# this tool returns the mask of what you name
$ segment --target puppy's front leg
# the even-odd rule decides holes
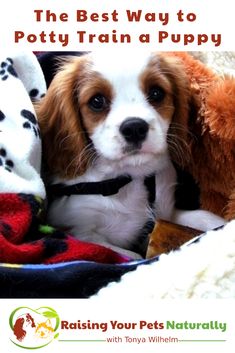
[[[174,211],[173,222],[182,225],[186,226],[200,230],[205,231],[211,230],[226,224],[226,220],[208,211],[199,209],[200,210],[188,211],[180,210],[176,210]]]
[[[176,173],[173,165],[169,162],[166,168],[156,174],[156,219],[161,219],[170,221],[170,222],[200,230],[204,232],[221,226],[226,224],[226,220],[216,215],[211,212],[201,209],[192,211],[180,210],[174,208],[175,199],[174,195],[176,183]]]

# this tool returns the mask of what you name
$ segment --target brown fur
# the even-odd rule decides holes
[[[170,126],[168,133],[168,143],[171,156],[174,161],[179,164],[183,166],[189,159],[190,155],[187,143],[186,143],[188,131],[186,126],[188,120],[190,97],[189,86],[189,82],[184,69],[180,60],[179,60],[174,57],[169,57],[164,54],[161,54],[159,63],[156,62],[155,65],[159,65],[161,72],[165,74],[171,84],[172,89],[173,103],[175,109]]]
[[[193,58],[188,53],[167,53],[171,57],[177,57],[182,60],[190,82],[191,108],[191,113],[188,120],[187,126],[188,132],[187,143],[190,148],[191,157],[185,167],[193,176],[198,184],[200,189],[200,200],[202,208],[213,212],[229,220],[235,217],[235,79],[227,77],[220,77],[200,62]]]
[[[78,102],[78,82],[86,81],[87,63],[83,58],[76,60],[71,58],[57,74],[51,84],[47,94],[36,108],[36,110],[43,139],[43,150],[46,157],[47,166],[51,174],[57,174],[69,178],[83,173],[86,169],[89,158],[89,149],[84,154],[83,151],[87,144],[87,140],[82,126]],[[79,156],[84,156],[80,160]]]

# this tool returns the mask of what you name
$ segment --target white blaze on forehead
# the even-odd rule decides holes
[[[101,73],[103,77],[109,81],[110,83],[114,84],[122,79],[124,81],[126,78],[126,81],[134,80],[138,81],[138,78],[143,71],[146,67],[151,57],[151,53],[147,51],[139,50],[112,50],[108,51],[100,51],[92,53],[93,63],[92,67],[94,71]]]
[[[92,69],[93,70],[100,73],[103,78],[109,82],[112,86],[114,94],[114,98],[112,102],[112,106],[115,110],[121,120],[129,116],[137,116],[142,114],[144,118],[145,113],[140,111],[144,108],[146,110],[146,98],[143,91],[141,89],[141,84],[140,79],[141,75],[145,70],[151,58],[151,54],[149,51],[135,50],[130,51],[114,50],[105,52],[101,51],[92,53],[93,62]],[[114,116],[112,116],[113,122],[116,120]],[[120,116],[120,109],[122,109],[122,113]]]

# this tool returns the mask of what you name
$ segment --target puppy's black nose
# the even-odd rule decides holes
[[[149,129],[149,125],[142,119],[133,117],[127,119],[121,124],[120,128],[120,132],[128,143],[131,143],[136,144],[144,141],[147,135]]]

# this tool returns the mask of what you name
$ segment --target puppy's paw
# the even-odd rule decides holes
[[[173,222],[174,222],[181,225],[186,226],[200,230],[205,232],[219,227],[225,224],[226,224],[226,220],[208,211],[202,210],[188,211],[176,210],[175,209]]]

